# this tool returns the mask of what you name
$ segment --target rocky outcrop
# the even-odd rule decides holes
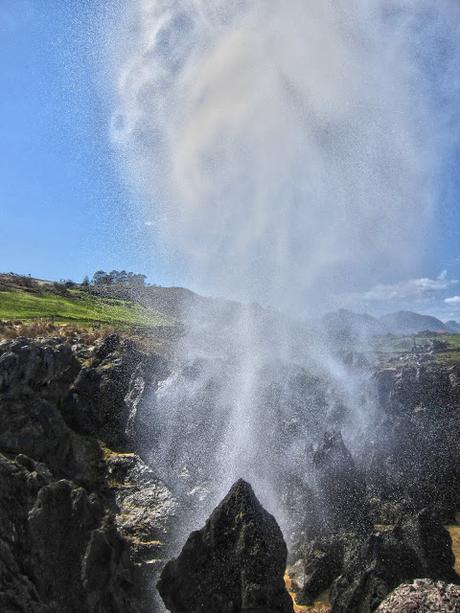
[[[10,613],[64,613],[155,612],[154,583],[167,557],[172,530],[184,530],[178,513],[196,513],[217,487],[213,462],[222,431],[227,404],[217,406],[226,374],[223,362],[212,364],[206,358],[191,364],[175,363],[170,377],[171,362],[141,349],[130,341],[114,334],[92,346],[57,338],[33,340],[21,338],[0,345],[0,610]],[[310,603],[322,590],[330,588],[334,611],[366,613],[400,582],[418,577],[455,582],[449,538],[439,522],[451,521],[460,507],[460,367],[435,364],[403,366],[379,371],[375,376],[375,417],[363,423],[363,440],[348,450],[340,434],[329,429],[347,423],[347,403],[339,389],[301,368],[278,364],[260,372],[259,404],[255,409],[265,444],[274,453],[259,474],[272,470],[292,543],[303,538],[296,593],[300,602]],[[172,607],[195,606],[196,581],[203,599],[217,598],[219,612],[232,605],[243,611],[283,611],[291,605],[279,580],[287,550],[274,520],[265,513],[246,484],[240,483],[213,515],[203,530],[192,535],[179,559],[167,565],[161,584]],[[184,401],[192,406],[172,444],[152,414],[182,419]],[[375,533],[371,523],[397,525]],[[200,581],[198,560],[202,560],[207,580]],[[155,474],[160,465],[168,481],[168,486]],[[326,432],[321,444],[310,453],[311,444]],[[224,551],[225,563],[216,552],[216,544]],[[171,586],[180,581],[181,589],[173,593]]]
[[[460,400],[459,391],[453,378],[459,367],[448,368],[438,363],[433,363],[429,365],[405,365],[400,368],[389,368],[379,371],[374,375],[381,405],[387,412],[394,413],[409,412],[416,408],[441,408],[445,411],[457,407]]]
[[[62,480],[41,488],[28,517],[31,551],[30,564],[39,594],[50,610],[71,611],[106,611],[121,612],[138,610],[136,594],[133,589],[135,568],[130,564],[128,543],[121,538],[111,524],[111,516],[105,513],[104,507],[94,494],[89,494],[83,489],[68,481]]]
[[[415,515],[401,519],[394,527],[380,532],[375,531],[367,535],[362,532],[346,532],[327,535],[313,540],[304,547],[302,568],[303,573],[293,570],[293,584],[298,604],[312,604],[323,591],[330,590],[330,599],[333,613],[371,613],[388,593],[402,582],[422,576],[457,583],[460,579],[453,569],[455,559],[452,552],[450,535],[428,510],[423,510]]]
[[[362,543],[356,541],[345,551],[341,573],[331,586],[331,601],[333,613],[371,613],[388,593],[403,581],[414,579],[420,576],[458,583],[460,579],[453,569],[455,559],[451,550],[451,541],[449,533],[436,520],[429,511],[425,510],[413,517],[403,520],[387,532],[375,533]]]
[[[132,375],[143,361],[155,361],[155,357],[142,354],[116,336],[111,336],[98,346],[80,351],[59,338],[36,340],[21,338],[0,345],[0,609],[8,613],[149,613],[155,612],[154,579],[165,557],[165,540],[176,514],[176,503],[170,491],[135,452],[121,453],[108,448],[109,443],[125,444],[128,439],[123,431],[118,436],[116,428],[125,426],[129,416],[129,404],[122,399],[129,393]],[[81,381],[83,380],[97,382],[85,397]],[[78,419],[69,413],[71,407],[79,414]],[[123,419],[119,419],[122,405]]]
[[[343,539],[341,535],[328,535],[330,536],[316,538],[304,545],[302,556],[289,571],[292,586],[295,596],[296,603],[300,605],[312,605],[320,594],[329,589],[334,580],[339,576],[343,566],[344,550]]]
[[[331,431],[324,434],[322,442],[314,451],[312,464],[314,488],[305,502],[304,515],[304,526],[302,532],[302,543],[298,550],[303,568],[301,583],[296,577],[294,584],[298,604],[311,604],[324,590],[328,589],[341,572],[346,552],[350,548],[350,543],[361,542],[372,530],[366,494],[366,484],[349,451],[345,445],[340,432]]]
[[[114,333],[105,339],[100,347],[95,351],[93,360],[81,369],[63,401],[63,415],[68,425],[78,432],[84,434],[98,435],[109,447],[117,449],[132,448],[134,440],[139,443],[138,435],[148,436],[150,425],[146,419],[142,420],[140,407],[143,394],[152,389],[157,381],[167,376],[167,362],[159,356],[141,353],[130,340],[123,340]]]
[[[0,393],[10,398],[22,394],[39,393],[42,399],[52,401],[59,399],[73,381],[80,369],[80,365],[69,345],[58,338],[52,338],[42,342],[35,342],[25,338],[19,338],[8,343],[0,343]]]
[[[34,498],[39,490],[47,481],[49,477],[49,472],[44,466],[35,464],[22,456],[15,462],[0,454],[0,611],[17,612],[48,613],[49,609],[41,599],[36,585],[30,575],[28,564],[29,543],[27,526],[28,512]],[[30,471],[22,465],[24,461],[30,466]]]
[[[78,372],[79,364],[68,345],[55,339],[40,343],[21,339],[0,346],[0,397],[2,408],[0,415],[0,450],[9,454],[23,454],[46,465],[59,477],[69,477],[89,486],[94,486],[100,478],[99,461],[101,456],[99,446],[94,438],[80,436],[67,426],[59,408],[61,400]]]
[[[378,371],[375,376],[378,407],[377,420],[374,431],[367,437],[369,441],[365,451],[366,463],[366,477],[374,521],[378,523],[394,523],[400,513],[412,513],[428,506],[446,522],[452,521],[456,512],[460,507],[460,445],[457,434],[460,424],[460,407],[459,366],[449,367],[440,364],[426,366],[412,365]]]
[[[393,591],[381,604],[376,611],[380,613],[460,613],[460,586],[451,584],[440,581],[435,581],[428,579],[417,579],[409,584],[403,584]]]
[[[248,483],[239,480],[212,514],[202,529],[191,534],[178,558],[168,562],[161,575],[158,588],[167,608],[174,613],[240,613],[293,613],[292,602],[285,588],[283,578],[286,563],[287,549],[280,530],[274,518],[262,507]]]
[[[113,520],[118,532],[130,543],[132,551],[138,561],[144,561],[148,566],[148,572],[158,571],[163,565],[173,525],[178,513],[178,503],[165,484],[160,481],[150,467],[145,464],[140,457],[133,453],[118,454],[107,450],[105,455],[107,483],[114,498],[117,510]]]
[[[326,432],[322,443],[315,452],[313,456],[314,480],[317,491],[317,499],[316,506],[319,512],[319,533],[333,533],[350,531],[363,531],[370,530],[371,526],[367,505],[365,482],[344,442],[340,432]]]
[[[306,508],[302,546],[295,551],[300,554],[302,573],[296,572],[293,583],[298,604],[311,604],[320,593],[329,588],[333,613],[367,613],[373,610],[388,593],[402,582],[422,577],[457,583],[460,579],[453,570],[454,561],[450,538],[442,524],[453,522],[460,505],[460,447],[457,434],[460,424],[459,367],[434,363],[427,365],[407,365],[379,370],[373,377],[375,393],[375,417],[363,434],[364,444],[353,460],[339,435],[327,433],[323,442],[313,455],[312,472],[315,493]],[[382,524],[382,531],[373,531],[372,523]]]
[[[0,609],[6,613],[54,613],[59,610],[67,613],[126,612],[135,613],[139,611],[134,585],[135,568],[129,559],[129,544],[120,538],[110,525],[110,515],[99,498],[68,480],[53,481],[53,476],[46,467],[24,456],[19,456],[13,461],[0,453]]]

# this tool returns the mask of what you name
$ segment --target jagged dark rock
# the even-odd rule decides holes
[[[318,498],[316,505],[319,511],[318,528],[320,533],[333,533],[350,531],[368,531],[371,527],[366,496],[366,487],[365,482],[352,457],[345,445],[340,432],[326,432],[322,443],[315,452],[313,456],[314,477],[317,488]]]
[[[191,534],[178,558],[170,561],[165,567],[158,583],[158,589],[167,608],[174,613],[293,613],[292,602],[285,588],[283,577],[286,563],[287,549],[276,520],[261,506],[248,483],[240,479],[233,486],[225,498],[213,512],[203,528]]]
[[[62,411],[67,424],[76,431],[82,434],[98,435],[111,448],[120,449],[142,443],[142,439],[151,435],[151,422],[142,415],[142,403],[143,395],[152,390],[159,379],[167,376],[167,367],[165,359],[157,355],[148,355],[138,350],[130,340],[122,340],[116,333],[106,338],[95,352],[93,360],[81,369],[63,401]]]
[[[348,550],[342,564],[342,572],[332,585],[330,595],[333,613],[371,613],[389,592],[404,581],[422,577],[457,583],[460,579],[453,569],[455,560],[451,548],[451,539],[449,533],[436,520],[428,510],[423,510],[413,517],[402,520],[391,530],[381,533],[374,533],[363,542],[355,541]]]
[[[154,579],[166,554],[164,542],[176,513],[176,503],[171,493],[136,453],[117,453],[97,441],[105,431],[103,427],[85,433],[69,419],[67,401],[82,370],[80,356],[84,354],[85,368],[101,369],[111,374],[124,367],[125,352],[140,357],[115,336],[97,348],[71,346],[62,339],[17,339],[0,345],[0,610],[9,613],[151,613],[156,610],[156,597],[152,590]],[[130,376],[120,377],[119,398],[129,393]],[[82,397],[78,409],[86,416],[95,407],[89,398],[87,406]],[[110,384],[105,389],[100,379],[108,413]],[[113,397],[115,409],[118,400]]]
[[[128,546],[104,520],[104,507],[94,494],[90,495],[82,488],[77,487],[69,481],[62,480],[42,487],[28,518],[31,548],[30,563],[39,595],[50,608],[63,611],[106,611],[121,612],[127,610],[136,611],[135,595],[128,595],[132,582],[133,569],[129,563]]]
[[[84,434],[96,434],[112,448],[123,448],[126,444],[125,430],[129,415],[129,410],[125,401],[125,397],[129,390],[130,379],[144,356],[128,341],[122,341],[117,334],[112,334],[104,340],[100,347],[96,350],[92,361],[81,369],[63,402],[63,414],[68,425],[78,432]]]
[[[45,464],[59,476],[70,478],[90,486],[94,485],[100,478],[99,463],[101,455],[99,446],[94,438],[80,436],[67,426],[59,408],[61,400],[78,372],[79,364],[68,345],[59,340],[53,340],[39,343],[25,339],[19,339],[0,346],[0,398],[2,409],[0,413],[0,450],[10,454],[23,454]]]
[[[459,426],[460,407],[458,401],[459,369],[436,364],[425,367],[404,367],[379,370],[374,377],[378,410],[375,431],[370,434],[363,450],[362,471],[356,471],[358,487],[354,486],[353,462],[340,437],[329,434],[314,455],[313,464],[319,496],[308,505],[304,541],[298,552],[301,556],[304,573],[297,595],[298,603],[310,604],[326,587],[332,585],[331,596],[334,613],[370,612],[388,592],[404,580],[424,576],[456,582],[458,578],[452,570],[454,561],[449,536],[440,523],[453,522],[460,502],[460,447],[457,434]],[[369,517],[377,524],[397,524],[394,529],[371,536],[372,527]],[[324,507],[326,516],[318,522],[317,517]],[[359,503],[360,497],[363,501],[362,514]],[[353,520],[354,511],[359,521]]]
[[[460,586],[451,584],[440,581],[435,581],[428,579],[417,579],[409,584],[403,584],[393,591],[381,604],[376,611],[379,613],[460,613]]]
[[[311,604],[324,590],[329,589],[333,613],[371,613],[388,593],[401,583],[421,576],[456,583],[460,581],[453,568],[455,560],[451,548],[451,539],[448,532],[427,509],[413,516],[402,518],[394,527],[382,532],[364,533],[340,533],[327,535],[313,540],[304,547],[303,562],[303,575],[301,584],[296,586],[296,603],[301,604]]]
[[[408,413],[417,408],[440,409],[444,411],[453,410],[457,407],[460,398],[457,386],[458,381],[457,377],[458,365],[450,368],[438,363],[433,363],[428,365],[420,365],[408,364],[398,368],[386,368],[376,372],[374,378],[380,405],[387,413],[394,414]]]
[[[300,582],[298,578],[295,583],[296,603],[302,605],[311,605],[321,593],[328,589],[341,571],[343,563],[343,545],[341,536],[337,535],[330,535],[309,542],[303,549],[303,559],[298,560],[297,564],[302,570]]]
[[[124,400],[126,404],[128,416],[125,427],[125,435],[127,440],[135,442],[141,448],[150,448],[156,435],[155,424],[152,419],[152,405],[155,401],[155,392],[159,383],[168,377],[170,373],[168,362],[162,356],[154,354],[146,357],[139,361],[131,376],[128,390]]]
[[[94,345],[70,344],[61,338],[21,339],[0,343],[0,608],[8,613],[112,613],[152,613],[156,608],[153,587],[166,558],[172,532],[185,508],[194,513],[206,495],[213,495],[212,449],[201,447],[202,429],[212,425],[215,441],[222,425],[218,412],[211,413],[219,397],[224,361],[211,368],[206,360],[190,365],[171,362],[115,334]],[[460,367],[431,363],[422,366],[410,363],[377,372],[372,382],[375,392],[375,418],[367,420],[364,446],[350,446],[352,456],[339,434],[330,433],[311,456],[306,450],[324,432],[345,422],[348,410],[339,389],[304,369],[277,364],[261,373],[259,420],[277,459],[271,459],[290,539],[303,540],[301,569],[305,571],[298,597],[308,603],[329,585],[335,613],[366,612],[402,581],[422,576],[454,582],[449,538],[440,523],[452,522],[460,506]],[[268,573],[279,578],[286,550],[278,528],[257,511],[257,522],[238,517],[238,499],[193,537],[185,549],[189,562],[196,553],[214,552],[211,541],[224,527],[225,564],[212,555],[207,580],[198,585],[207,598],[212,586],[219,599],[234,578],[239,587],[235,602],[240,611],[284,611],[290,604],[277,578],[269,594],[260,579],[269,560]],[[157,477],[154,457],[160,433],[152,413],[170,409],[170,399],[164,390],[182,381],[197,383],[188,425],[177,434],[176,447],[170,450],[171,480],[167,486]],[[373,535],[372,523],[398,525]],[[257,602],[257,595],[270,600],[271,609]],[[183,397],[173,397],[180,415]],[[224,581],[212,583],[225,567]],[[246,502],[251,512],[258,508],[255,502]],[[240,573],[244,561],[251,570]],[[187,581],[185,595],[193,593]],[[271,534],[268,545],[261,536]]]
[[[32,502],[38,491],[47,481],[50,473],[39,466],[35,469],[34,462],[30,459],[30,470],[26,469],[21,463],[12,461],[0,453],[0,611],[17,612],[48,613],[49,609],[39,596],[36,585],[31,577],[27,562],[30,545],[27,527],[27,515]]]
[[[366,477],[373,518],[376,523],[394,523],[399,514],[416,512],[426,507],[431,508],[445,522],[451,522],[460,506],[460,445],[457,434],[460,424],[460,402],[459,369],[458,365],[451,367],[438,363],[427,366],[407,365],[397,368],[379,370],[374,377],[378,407],[378,419],[366,450]]]
[[[53,476],[46,467],[24,456],[11,460],[0,453],[0,609],[6,613],[53,613],[60,611],[67,613],[125,612],[138,613],[137,596],[134,590],[134,567],[129,559],[129,546],[110,525],[110,515],[101,500],[94,494],[88,494],[86,490],[67,480],[53,481]],[[94,543],[104,541],[104,551]]]
[[[106,458],[107,481],[114,496],[118,512],[113,518],[118,530],[132,545],[139,557],[148,560],[151,568],[153,563],[158,567],[163,563],[161,557],[166,549],[165,541],[171,533],[178,510],[178,502],[166,486],[144,462],[134,453],[119,454],[107,451]]]
[[[73,381],[80,369],[80,364],[72,352],[71,347],[59,338],[38,342],[25,338],[19,338],[7,343],[0,344],[0,391],[5,397],[28,396],[39,393],[41,399],[53,402],[60,398],[64,392]]]

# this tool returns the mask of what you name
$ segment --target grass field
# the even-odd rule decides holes
[[[364,353],[369,350],[384,363],[392,358],[397,358],[402,355],[410,353],[414,345],[414,337],[416,345],[419,349],[427,345],[435,338],[445,344],[445,348],[435,353],[433,356],[434,361],[450,364],[460,362],[460,334],[442,334],[437,336],[432,336],[416,335],[396,337],[377,337],[373,339],[370,347],[366,347],[360,348]]]
[[[40,318],[49,319],[55,321],[62,321],[91,324],[96,323],[115,325],[128,325],[149,327],[168,326],[175,324],[167,315],[145,308],[133,302],[119,299],[95,297],[80,289],[69,290],[65,296],[49,291],[39,293],[16,289],[11,290],[0,291],[0,320],[28,320]]]
[[[440,338],[447,343],[447,348],[439,353],[437,355],[438,360],[444,362],[450,363],[455,362],[455,363],[460,361],[460,334],[447,334],[449,335],[444,335]]]

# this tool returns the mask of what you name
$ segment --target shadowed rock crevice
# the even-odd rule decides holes
[[[452,552],[450,535],[439,521],[439,514],[428,508],[401,515],[395,526],[388,526],[382,531],[375,530],[372,523],[366,488],[366,482],[345,445],[340,433],[325,433],[323,442],[314,453],[313,463],[316,492],[310,504],[306,506],[306,526],[304,530],[304,544],[300,547],[301,559],[292,571],[292,578],[296,593],[296,601],[300,604],[312,604],[325,589],[330,590],[330,601],[333,613],[371,613],[389,592],[403,582],[421,577],[457,583],[460,579],[453,570],[455,560]]]
[[[415,516],[401,520],[393,529],[383,533],[374,533],[363,543],[356,542],[348,549],[340,576],[333,583],[331,591],[331,601],[334,613],[371,613],[388,593],[403,582],[421,577],[458,583],[460,579],[453,569],[454,559],[451,549],[451,541],[449,533],[436,520],[428,510],[423,510]]]
[[[144,355],[113,335],[100,344],[80,349],[59,338],[33,339],[20,338],[0,345],[0,611],[8,613],[156,613],[158,596],[153,593],[155,578],[165,559],[165,541],[175,514],[176,503],[171,493],[135,452],[121,453],[110,449],[107,444],[127,440],[124,429],[131,408],[123,399],[129,392],[134,371],[145,363],[148,370],[156,362],[156,355]],[[86,397],[77,383],[83,371],[87,380],[98,381]],[[82,420],[91,417],[87,431],[72,419],[78,415]],[[150,379],[161,376],[160,369],[150,372]],[[121,411],[124,417],[118,420]]]
[[[285,588],[283,577],[286,565],[287,549],[281,531],[273,517],[261,506],[250,485],[240,479],[233,486],[225,498],[213,512],[202,529],[191,534],[177,559],[171,560],[165,567],[158,583],[158,589],[168,609],[174,613],[293,613],[292,602]]]
[[[330,590],[330,601],[333,613],[372,613],[388,593],[403,582],[422,577],[456,583],[460,580],[453,568],[455,560],[451,548],[451,539],[449,533],[427,509],[413,516],[402,518],[394,527],[382,532],[374,531],[369,534],[345,532],[324,536],[312,541],[304,550],[303,574],[297,591],[296,601],[300,604],[311,604],[325,588]]]

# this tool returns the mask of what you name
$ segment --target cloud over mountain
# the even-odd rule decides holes
[[[440,292],[458,284],[458,280],[448,278],[446,271],[444,271],[435,279],[425,277],[410,279],[391,284],[380,284],[375,286],[362,294],[362,299],[367,302],[380,301],[419,301],[434,297]]]

